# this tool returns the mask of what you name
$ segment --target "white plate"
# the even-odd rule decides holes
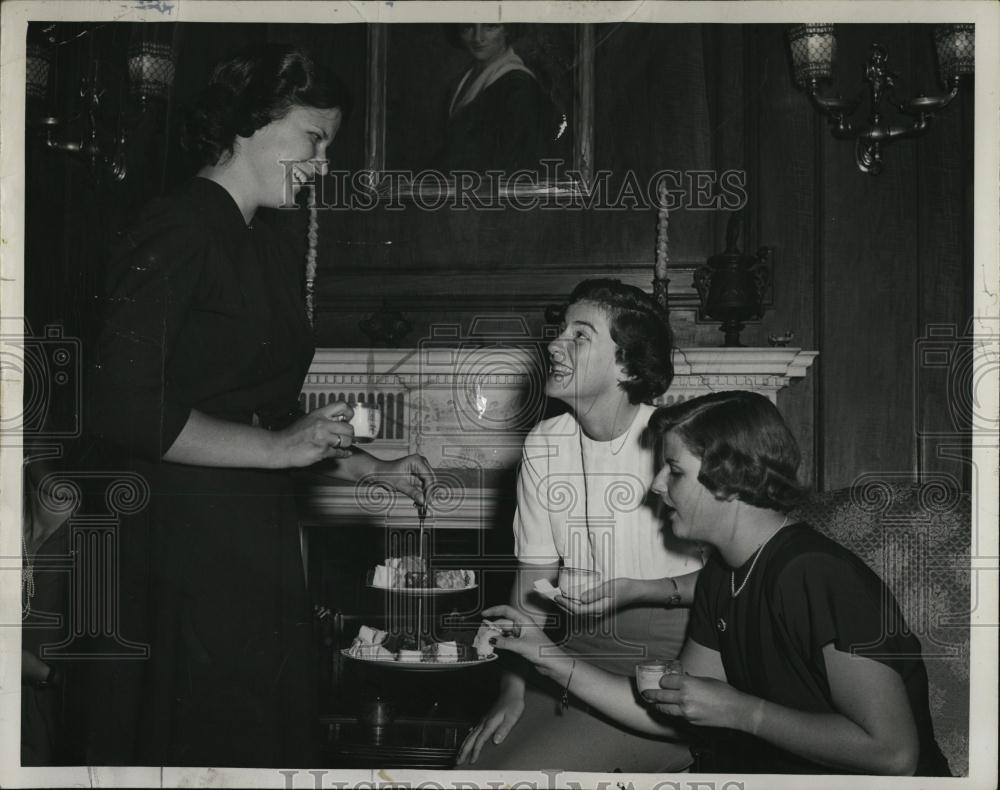
[[[417,671],[443,671],[460,669],[487,664],[497,659],[497,654],[495,653],[482,659],[466,660],[451,662],[433,662],[429,661],[409,662],[369,659],[349,655],[349,648],[345,648],[340,651],[343,656],[358,662],[376,665],[390,669]]]

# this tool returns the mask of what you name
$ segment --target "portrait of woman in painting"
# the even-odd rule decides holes
[[[443,172],[500,170],[509,175],[519,170],[538,171],[541,160],[548,158],[567,159],[569,152],[568,118],[566,114],[553,99],[537,69],[526,64],[516,47],[528,26],[497,24],[453,24],[445,27],[448,44],[467,52],[471,61],[448,91],[444,130],[444,145],[435,159],[435,166]]]

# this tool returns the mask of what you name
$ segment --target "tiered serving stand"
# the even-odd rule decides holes
[[[477,588],[478,583],[463,588],[411,587],[385,587],[374,584],[374,570],[370,570],[366,582],[369,588],[381,590],[393,596],[414,599],[416,606],[416,649],[420,650],[434,641],[429,638],[432,631],[428,614],[429,605],[425,605],[428,598],[432,598],[463,593]],[[482,659],[459,660],[450,662],[426,661],[407,661],[363,658],[351,655],[348,648],[343,648],[340,653],[345,657],[358,662],[383,668],[415,672],[426,672],[451,671],[486,665],[498,657],[494,654]],[[422,566],[425,557],[430,555],[425,550],[427,535],[426,526],[427,506],[414,504],[418,511],[417,556]],[[406,612],[411,612],[413,607],[404,604],[401,608]]]

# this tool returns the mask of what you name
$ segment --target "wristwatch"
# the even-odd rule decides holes
[[[668,577],[668,581],[673,585],[674,592],[667,597],[667,606],[681,606],[681,596],[678,584],[673,577]]]

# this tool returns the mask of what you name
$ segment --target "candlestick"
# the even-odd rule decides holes
[[[668,246],[669,214],[667,206],[666,191],[665,185],[661,184],[659,190],[659,201],[656,252],[656,260],[654,269],[653,292],[654,297],[666,314],[668,310],[668,273],[669,253]]]
[[[317,268],[318,224],[317,209],[314,186],[309,184],[308,225],[307,237],[308,241],[308,247],[306,259],[305,286],[305,297],[306,311],[310,324],[315,327],[314,314],[314,291]]]
[[[669,214],[666,202],[666,190],[662,184],[659,191],[659,200],[656,261],[655,274],[657,279],[667,279],[667,267],[669,259],[668,247]]]

